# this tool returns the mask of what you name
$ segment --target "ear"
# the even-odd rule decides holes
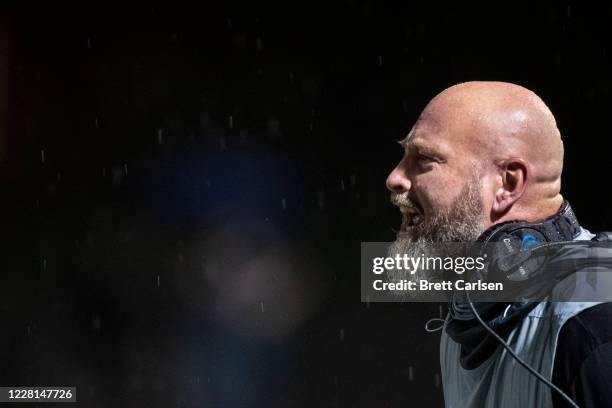
[[[491,210],[498,218],[507,213],[523,194],[527,185],[529,175],[529,168],[527,164],[523,159],[517,158],[512,158],[506,160],[499,164],[501,180],[501,185],[496,192]]]

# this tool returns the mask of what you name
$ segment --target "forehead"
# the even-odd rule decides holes
[[[473,142],[475,131],[474,127],[466,117],[458,112],[450,112],[447,110],[442,114],[426,109],[417,121],[409,133],[401,142],[405,149],[411,149],[434,150],[437,152],[449,155],[454,152],[460,151],[465,154],[469,150],[469,145]]]
[[[400,143],[406,151],[414,150],[421,152],[445,153],[452,149],[452,144],[449,144],[442,135],[438,132],[425,131],[424,129],[419,128],[415,125],[413,128],[404,139],[400,141]]]

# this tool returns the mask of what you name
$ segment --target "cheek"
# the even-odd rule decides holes
[[[495,192],[498,185],[497,181],[495,177],[483,177],[481,180],[482,186],[481,195],[481,199],[485,209],[491,208],[493,204],[495,197]]]
[[[424,176],[419,179],[415,180],[414,188],[416,196],[427,213],[429,209],[438,210],[446,207],[453,203],[454,198],[458,195],[461,189],[461,183],[455,183],[443,180],[438,177],[433,177],[429,178]]]

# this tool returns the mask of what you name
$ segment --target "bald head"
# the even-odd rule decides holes
[[[533,92],[518,85],[502,82],[467,82],[448,88],[435,97],[425,109],[419,121],[432,120],[450,125],[455,128],[461,128],[466,131],[457,141],[473,151],[478,160],[492,160],[496,162],[515,156],[527,160],[532,168],[532,176],[536,182],[554,182],[560,180],[563,162],[563,146],[554,116],[542,100]]]
[[[563,159],[563,143],[554,117],[543,101],[532,91],[515,84],[500,82],[479,82],[462,83],[451,87],[438,94],[425,108],[408,136],[403,142],[408,157],[410,151],[421,152],[435,151],[437,167],[432,167],[433,172],[419,174],[405,167],[404,174],[406,178],[402,191],[421,183],[425,191],[439,189],[437,196],[431,196],[431,200],[443,200],[443,189],[450,191],[459,180],[469,180],[476,167],[481,175],[483,200],[485,208],[486,226],[512,219],[535,220],[554,214],[564,201],[560,193]],[[397,172],[399,165],[388,180],[388,187],[396,192],[399,184],[390,185],[394,178],[399,182],[401,174]]]

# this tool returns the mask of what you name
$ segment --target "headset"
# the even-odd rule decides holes
[[[577,241],[573,241],[582,231],[568,202],[565,201],[559,211],[554,215],[540,222],[512,221],[496,224],[481,235],[477,241],[480,246],[481,253],[486,253],[492,267],[487,270],[487,280],[517,283],[526,288],[539,286],[531,284],[532,280],[539,277],[547,255],[572,241],[574,245]],[[516,361],[538,379],[552,390],[556,392],[573,407],[579,407],[576,403],[558,387],[519,357],[504,339],[499,335],[482,319],[480,312],[484,312],[490,304],[475,304],[465,290],[465,300],[469,308],[468,310],[454,299],[450,304],[451,314],[455,315],[471,315],[476,318],[480,325],[499,342]],[[592,240],[597,242],[612,241],[612,232],[603,232],[596,235]],[[562,275],[556,276],[554,281],[558,281],[577,270],[577,268],[560,268]],[[582,241],[586,244],[592,245],[592,241]],[[491,246],[490,243],[499,243]]]
[[[477,240],[481,254],[486,254],[489,260],[496,263],[493,268],[487,268],[488,279],[501,281],[508,280],[516,282],[531,279],[543,262],[527,262],[534,249],[543,247],[550,248],[557,243],[562,245],[574,240],[582,231],[580,226],[568,202],[566,200],[557,213],[539,222],[517,221],[509,221],[494,225],[484,232]],[[512,268],[517,261],[521,263],[522,269]],[[503,265],[509,260],[516,259],[508,265]],[[512,269],[513,274],[505,274]]]

